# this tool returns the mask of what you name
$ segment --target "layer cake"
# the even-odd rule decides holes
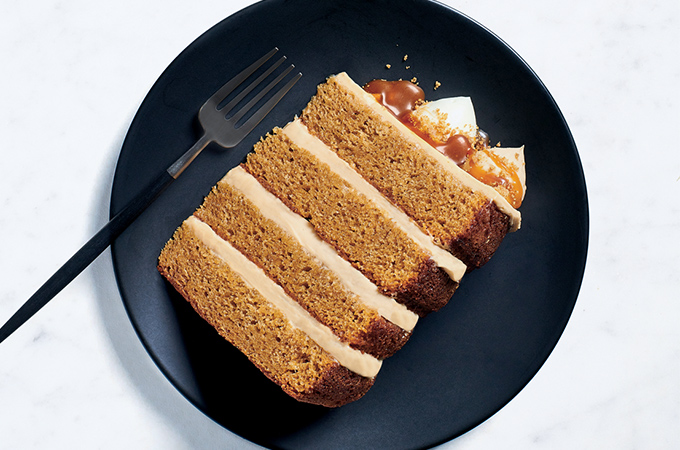
[[[322,84],[299,118],[261,138],[243,164],[227,172],[192,216],[185,220],[161,252],[157,269],[216,331],[245,354],[268,377],[297,400],[334,408],[362,397],[372,385],[383,360],[406,344],[419,318],[446,306],[465,272],[487,262],[507,232],[519,228],[519,213],[495,190],[474,179],[399,122],[369,94],[343,73],[332,77]]]

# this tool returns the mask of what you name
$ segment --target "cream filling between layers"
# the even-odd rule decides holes
[[[292,211],[273,194],[268,191],[251,175],[238,165],[228,172],[219,183],[227,183],[245,196],[259,209],[261,214],[274,222],[287,233],[293,237],[313,256],[338,276],[348,290],[356,294],[365,305],[374,309],[383,317],[406,331],[412,331],[419,317],[407,308],[390,297],[383,295],[373,283],[347,261],[337,254],[334,248],[319,237],[307,220]]]
[[[466,265],[450,253],[436,245],[431,237],[425,234],[407,215],[388,200],[373,186],[369,183],[345,161],[341,158],[319,139],[309,133],[306,127],[301,122],[299,118],[288,124],[283,128],[284,134],[295,144],[309,152],[319,160],[329,166],[330,170],[345,180],[357,191],[369,199],[382,211],[413,241],[430,254],[432,259],[438,267],[442,268],[454,281],[458,282],[466,272]]]
[[[250,287],[256,290],[273,305],[282,312],[292,325],[303,332],[347,369],[362,376],[372,378],[376,376],[382,364],[380,360],[352,348],[343,342],[329,329],[320,323],[284,292],[283,288],[270,279],[261,269],[227,242],[220,237],[207,224],[192,216],[187,219],[186,223],[197,238],[222,260]]]
[[[459,167],[450,159],[435,149],[429,144],[410,130],[385,108],[376,101],[374,97],[359,86],[344,72],[328,77],[335,80],[339,85],[358,98],[368,107],[402,132],[405,138],[418,147],[422,148],[439,162],[442,167],[450,173],[464,185],[474,191],[480,192],[495,203],[499,210],[510,218],[510,231],[515,231],[519,229],[521,224],[521,213],[512,207],[509,202],[494,189],[476,179]]]

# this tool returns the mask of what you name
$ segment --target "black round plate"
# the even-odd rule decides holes
[[[264,446],[283,448],[411,448],[432,446],[454,438],[481,423],[509,402],[534,376],[557,343],[573,309],[581,283],[587,251],[588,215],[584,176],[572,136],[556,104],[535,74],[510,48],[482,26],[453,10],[431,1],[362,1],[269,0],[253,5],[220,22],[192,43],[165,71],[147,95],[128,131],[116,170],[111,203],[113,214],[197,139],[195,116],[200,105],[223,83],[276,45],[305,76],[273,111],[237,148],[226,151],[210,145],[183,175],[115,242],[112,249],[117,281],[131,321],[153,360],[179,391],[201,411],[231,431]],[[376,78],[417,78],[429,99],[461,95],[472,96],[480,126],[504,146],[526,145],[528,192],[522,208],[523,229],[508,236],[487,266],[467,275],[448,306],[420,321],[408,345],[385,362],[374,386],[362,400],[334,410],[298,403],[285,395],[195,314],[185,301],[158,275],[155,266],[160,250],[182,221],[189,216],[223,174],[242,160],[259,137],[297,115],[327,76],[345,70],[359,85]],[[438,90],[431,89],[436,80],[442,83]]]

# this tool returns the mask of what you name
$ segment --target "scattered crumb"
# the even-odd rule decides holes
[[[404,61],[406,61],[408,59],[408,55],[406,55],[408,54],[404,55],[403,60]]]
[[[417,84],[417,78],[415,77],[413,77],[410,81],[415,84]]]
[[[410,69],[411,66],[405,66],[406,69]]]
[[[388,69],[392,68],[391,67],[391,64],[387,64],[384,66]]]
[[[495,146],[497,147],[501,147],[501,142],[499,142],[501,141],[497,142]]]
[[[434,86],[434,90],[437,90],[441,85],[442,84],[438,81],[435,81]]]

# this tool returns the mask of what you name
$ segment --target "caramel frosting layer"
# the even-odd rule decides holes
[[[255,205],[265,217],[273,221],[281,228],[299,242],[307,252],[316,258],[329,269],[334,272],[347,288],[356,295],[368,306],[374,309],[383,317],[406,331],[412,331],[418,319],[417,315],[390,297],[383,295],[373,283],[347,261],[338,255],[334,248],[320,238],[307,220],[292,211],[274,195],[268,191],[252,176],[241,167],[237,166],[231,170],[227,174],[220,182],[228,184],[239,191]]]
[[[496,204],[500,211],[510,218],[510,231],[517,231],[521,225],[521,215],[519,211],[512,207],[508,201],[493,188],[479,181],[459,167],[449,158],[438,151],[417,135],[410,130],[393,115],[377,102],[373,96],[365,91],[350,78],[346,73],[342,72],[331,77],[341,86],[391,125],[402,131],[404,138],[416,146],[421,148],[437,161],[440,165],[464,185],[474,191],[480,192]]]
[[[343,342],[329,329],[321,324],[296,302],[285,293],[283,288],[270,279],[261,269],[227,242],[220,237],[206,224],[192,215],[187,219],[186,223],[198,239],[216,255],[226,263],[232,271],[242,278],[247,285],[258,292],[285,315],[292,325],[302,331],[339,362],[343,366],[355,373],[365,377],[372,378],[377,374],[382,364],[380,360],[352,348]]]
[[[466,272],[466,265],[451,254],[435,244],[430,236],[426,235],[407,215],[388,200],[374,187],[369,183],[345,161],[339,157],[323,142],[311,134],[300,120],[296,119],[285,126],[282,131],[293,143],[313,154],[317,159],[324,163],[334,172],[348,183],[358,192],[362,194],[370,200],[381,210],[411,239],[432,256],[432,260],[450,276],[454,281],[458,282]]]

